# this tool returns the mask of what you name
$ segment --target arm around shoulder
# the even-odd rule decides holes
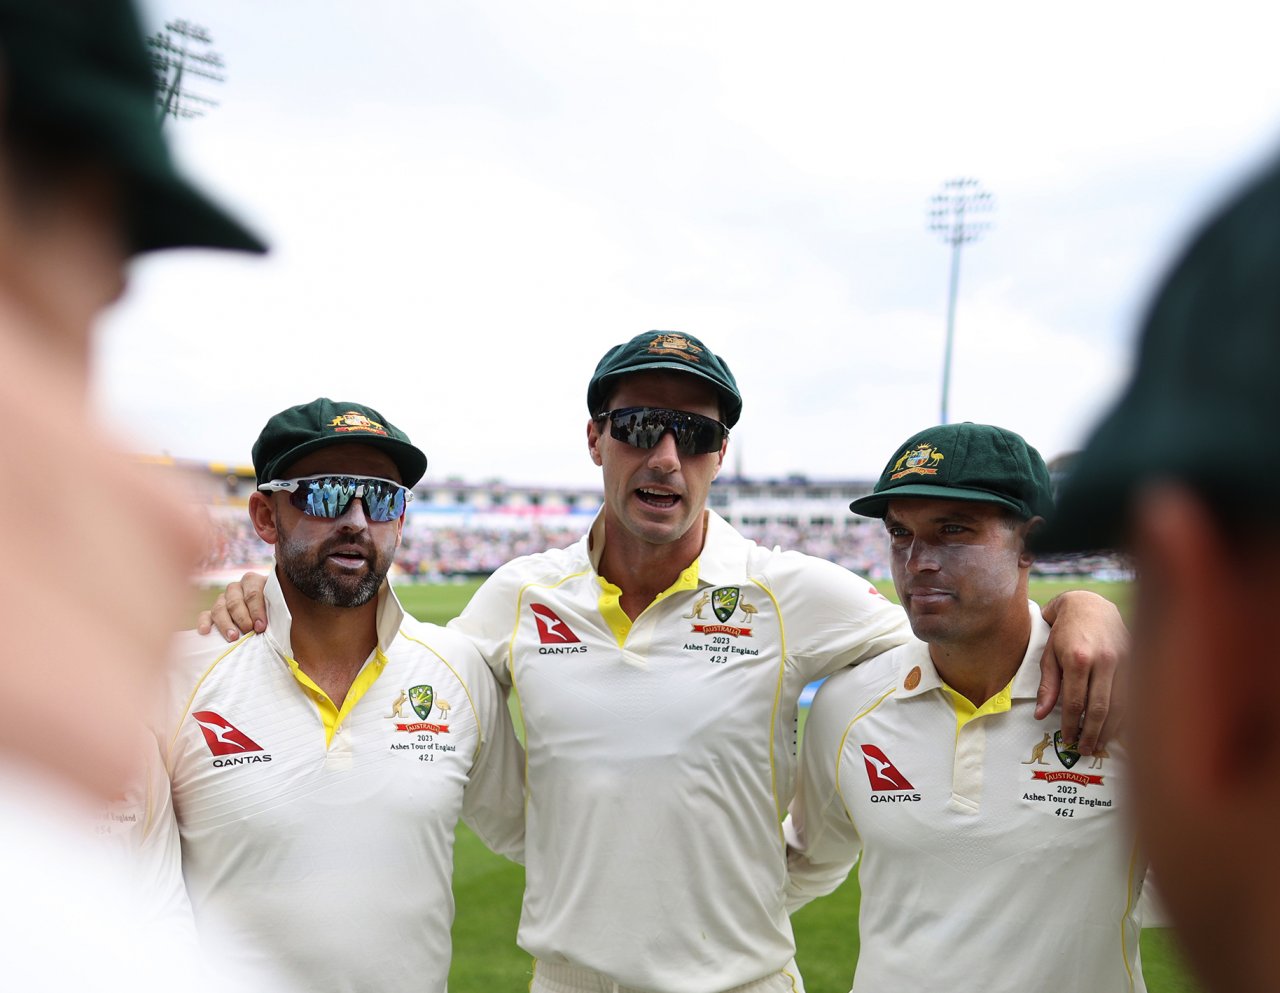
[[[778,601],[788,636],[788,655],[805,668],[807,677],[818,678],[864,661],[911,640],[911,631],[902,608],[883,596],[869,580],[827,561],[793,551],[775,554],[766,565],[763,581]]]

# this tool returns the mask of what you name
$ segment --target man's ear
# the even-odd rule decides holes
[[[1019,557],[1019,567],[1028,569],[1034,563],[1035,559],[1029,548],[1030,537],[1044,526],[1046,520],[1040,516],[1034,516],[1021,525],[1020,530],[1022,548]]]
[[[589,420],[587,427],[588,447],[593,462],[598,466],[602,465],[602,458],[599,449],[599,443],[601,438],[600,423],[595,420]]]
[[[265,494],[260,491],[254,491],[249,498],[249,512],[251,521],[258,536],[265,542],[269,544],[275,544],[279,537],[274,495]]]
[[[1206,801],[1230,802],[1280,766],[1280,725],[1273,708],[1280,685],[1280,647],[1266,632],[1280,592],[1280,580],[1266,564],[1267,552],[1259,551],[1256,559],[1228,540],[1203,502],[1185,488],[1165,484],[1138,497],[1132,521],[1132,543],[1139,570],[1135,634],[1140,669],[1135,690],[1141,696],[1143,682],[1162,681],[1160,698],[1171,712],[1155,715],[1169,731],[1169,761],[1179,763],[1181,781]]]

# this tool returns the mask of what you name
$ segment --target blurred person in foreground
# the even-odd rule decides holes
[[[1132,377],[1118,402],[1094,432],[1064,484],[1055,520],[1035,544],[1049,552],[1123,547],[1131,554],[1137,577],[1134,610],[1135,675],[1144,687],[1131,732],[1137,818],[1162,897],[1196,972],[1218,993],[1274,990],[1280,978],[1280,851],[1273,840],[1280,813],[1280,656],[1268,646],[1265,624],[1280,601],[1280,522],[1280,441],[1280,162],[1274,162],[1199,229],[1167,275],[1147,314]]]
[[[908,640],[905,615],[864,579],[821,559],[755,546],[706,505],[743,404],[736,382],[725,361],[692,336],[654,330],[607,350],[586,387],[588,455],[602,471],[605,506],[578,544],[515,559],[497,570],[450,626],[473,640],[502,686],[514,688],[528,739],[526,887],[518,943],[536,959],[532,993],[608,990],[692,993],[802,991],[783,895],[786,867],[781,821],[793,789],[798,700],[805,684]],[[1070,735],[1078,735],[1088,686],[1091,737],[1103,733],[1117,643],[1126,637],[1113,606],[1088,594],[1063,610],[1046,656],[1046,680],[1058,684],[1057,652],[1069,659],[1066,698],[1077,700]],[[259,583],[250,580],[236,620],[254,624]]]
[[[853,512],[884,521],[895,587],[917,639],[825,681],[815,697],[805,729],[800,776],[787,827],[789,850],[788,908],[792,910],[839,887],[856,861],[861,895],[854,993],[893,989],[989,992],[1051,989],[1065,993],[1130,993],[1145,990],[1139,955],[1141,893],[1145,869],[1128,815],[1128,775],[1122,747],[1114,740],[1090,762],[1062,738],[1056,715],[1035,716],[1040,658],[1049,629],[1027,594],[1032,557],[1026,540],[1053,512],[1049,472],[1038,452],[1011,430],[964,422],[929,428],[910,437],[888,462],[872,493],[851,503]]]
[[[16,989],[192,989],[201,978],[180,946],[160,939],[131,897],[133,881],[88,837],[92,828],[107,830],[101,804],[131,789],[148,794],[142,721],[155,695],[173,624],[187,606],[187,567],[198,555],[194,531],[153,479],[144,481],[94,426],[87,412],[86,381],[92,328],[100,313],[123,293],[129,258],[151,250],[187,245],[263,251],[257,239],[204,198],[175,171],[161,137],[147,56],[132,6],[122,0],[0,0],[0,407],[6,412],[0,452],[9,480],[1,499],[11,566],[0,581],[0,620],[6,635],[0,678],[0,872],[6,896],[0,907],[6,985]],[[168,795],[153,795],[149,814],[158,814]]]
[[[473,645],[458,633],[408,617],[385,578],[401,538],[405,512],[428,459],[401,431],[370,406],[320,399],[285,409],[269,419],[251,450],[258,488],[249,498],[248,514],[259,537],[274,548],[275,566],[265,589],[270,627],[231,646],[191,633],[178,639],[167,706],[158,733],[164,742],[188,892],[201,928],[210,917],[234,939],[228,955],[250,968],[273,967],[309,993],[374,993],[402,980],[423,993],[444,993],[449,970],[454,830],[462,817],[493,851],[520,858],[524,823],[523,757],[505,700]]]

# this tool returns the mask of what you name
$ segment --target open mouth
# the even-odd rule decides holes
[[[342,568],[354,569],[362,567],[367,563],[369,556],[360,549],[347,548],[330,551],[326,556],[327,560]]]
[[[669,509],[675,506],[681,499],[679,495],[668,492],[642,488],[636,490],[636,494],[639,500],[648,506],[660,509]]]

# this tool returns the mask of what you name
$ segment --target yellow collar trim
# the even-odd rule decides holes
[[[978,707],[962,694],[943,682],[941,689],[951,698],[957,721],[957,735],[970,721],[989,715],[1007,712],[1011,709],[1012,691],[1012,680],[1005,687]]]
[[[623,610],[620,605],[620,599],[623,593],[622,589],[601,576],[597,577],[602,592],[599,601],[599,611],[613,633],[619,648],[623,646],[632,626],[632,620]],[[697,588],[699,579],[699,560],[695,559],[693,563],[682,572],[671,586],[656,597],[650,607],[673,594]]]
[[[365,694],[380,676],[388,661],[380,647],[375,647],[373,654],[357,675],[340,708],[329,697],[302,669],[297,661],[291,657],[284,656],[293,676],[316,705],[325,728],[326,748],[330,747],[335,732]]]

